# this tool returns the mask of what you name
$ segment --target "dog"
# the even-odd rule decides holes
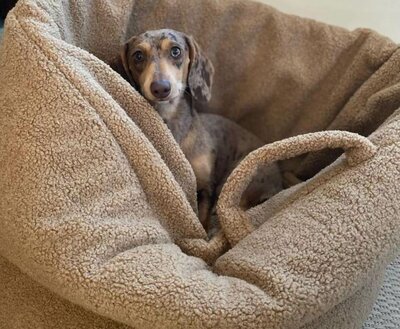
[[[194,38],[178,31],[167,29],[146,32],[130,38],[122,47],[120,58],[123,68],[122,73],[125,77],[155,109],[167,125],[193,169],[197,181],[198,212],[199,220],[207,231],[211,213],[223,185],[228,176],[241,160],[250,152],[262,146],[263,142],[254,135],[229,119],[214,114],[198,113],[194,107],[200,102],[204,103],[210,100],[214,72],[214,68],[211,62],[205,55]],[[266,167],[258,173],[243,195],[241,202],[242,208],[249,208],[267,199],[282,189],[281,177],[278,166],[274,164]]]

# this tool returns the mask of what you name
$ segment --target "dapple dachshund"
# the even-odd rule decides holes
[[[214,70],[213,65],[192,37],[174,30],[165,29],[161,30],[149,31],[131,38],[123,45],[120,58],[126,77],[135,88],[144,96],[160,115],[172,133],[192,167],[197,181],[199,219],[207,230],[209,223],[211,211],[217,199],[223,184],[233,169],[245,155],[264,144],[258,138],[232,121],[218,115],[198,113],[195,107],[196,102],[208,102],[211,97],[211,92]],[[271,165],[260,171],[249,186],[243,196],[241,202],[242,207],[250,207],[270,197],[282,189],[281,178],[277,165]]]

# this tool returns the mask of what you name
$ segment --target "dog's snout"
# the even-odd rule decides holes
[[[167,80],[156,80],[158,81],[153,81],[150,86],[151,92],[153,95],[155,97],[159,99],[165,98],[170,94],[171,90],[171,83]]]

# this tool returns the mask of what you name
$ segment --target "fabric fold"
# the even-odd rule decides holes
[[[265,5],[245,0],[148,0],[144,1],[120,0],[67,1],[21,0],[7,18],[0,56],[0,286],[5,287],[0,297],[0,327],[21,329],[30,328],[62,329],[135,328],[247,328],[324,328],[333,317],[335,328],[358,327],[364,319],[374,296],[365,290],[367,286],[377,286],[385,266],[398,250],[399,242],[399,132],[398,47],[388,39],[366,30],[349,31],[317,22],[283,14]],[[119,54],[119,46],[126,36],[152,28],[172,27],[193,35],[217,68],[213,96],[208,108],[200,109],[225,115],[255,133],[267,143],[295,135],[328,129],[351,130],[366,135],[377,148],[375,155],[353,167],[341,158],[315,175],[323,166],[318,157],[314,162],[301,157],[283,165],[306,181],[245,212],[254,224],[254,231],[232,248],[221,233],[210,244],[196,214],[196,186],[193,171],[165,125],[145,100],[108,65]]]

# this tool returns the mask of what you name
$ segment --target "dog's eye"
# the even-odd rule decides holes
[[[144,61],[145,57],[142,51],[136,51],[133,55],[133,57],[136,63],[137,61],[138,63]]]
[[[179,58],[181,54],[181,50],[180,48],[175,46],[176,47],[172,47],[170,52],[172,57],[175,58]]]

